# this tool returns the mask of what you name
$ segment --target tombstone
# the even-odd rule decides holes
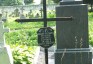
[[[25,19],[26,18],[23,13],[24,9],[23,7],[19,10],[21,10],[20,15],[20,19]]]
[[[35,18],[39,18],[40,16],[38,12],[35,16]]]
[[[4,10],[4,14],[2,16],[2,21],[5,22],[7,21],[7,13],[9,12],[5,11]]]
[[[41,14],[41,17],[43,17],[43,9],[42,8],[39,10]]]
[[[19,13],[20,13],[18,8],[17,7],[14,11],[14,15],[15,17],[19,17]]]
[[[6,22],[7,18],[3,7],[1,11],[2,15],[2,21]]]
[[[19,13],[23,14],[24,8],[22,7],[20,8],[21,12]]]
[[[82,4],[82,1],[68,0],[63,0],[60,2],[60,6],[56,7],[56,16],[59,17],[66,17],[71,16],[74,18],[72,19],[74,20],[70,21],[65,22],[65,21],[56,22],[56,32],[57,38],[56,36],[57,40],[57,45],[55,53],[55,64],[92,64],[92,53],[90,48],[89,47],[88,26],[88,9],[86,4]]]
[[[29,18],[33,18],[33,14],[31,8],[29,13],[28,11],[28,16]]]
[[[7,17],[5,16],[3,16],[2,19],[2,21],[6,22],[7,21]]]
[[[5,9],[2,7],[1,12],[3,16]]]
[[[5,28],[3,28],[3,23],[1,18],[2,16],[2,14],[0,14],[0,64],[13,64],[13,60],[11,51],[9,46],[5,44],[4,35],[3,37],[4,33],[4,32],[8,32],[9,30]]]
[[[29,13],[31,14],[32,12],[31,8]]]
[[[33,18],[34,16],[32,13],[28,15],[30,17],[28,18]]]
[[[21,13],[20,19],[25,19],[26,17],[22,14]]]
[[[5,14],[6,18],[8,16],[8,12],[6,10]]]

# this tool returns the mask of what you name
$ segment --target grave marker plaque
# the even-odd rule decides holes
[[[54,35],[54,30],[53,29],[49,27],[44,27],[46,28],[40,28],[37,33],[38,33],[38,44],[43,47],[46,48],[47,48],[51,47],[54,43],[55,42]]]

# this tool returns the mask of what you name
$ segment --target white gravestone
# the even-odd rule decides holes
[[[5,42],[4,36],[4,32],[8,32],[9,30],[8,29],[3,27],[3,22],[1,18],[2,16],[2,14],[0,14],[0,64],[13,64],[13,59],[11,51],[10,46],[6,45]]]
[[[23,13],[24,9],[23,7],[19,10],[21,10],[20,15],[20,19],[26,19],[26,18]]]

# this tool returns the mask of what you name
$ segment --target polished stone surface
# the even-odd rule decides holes
[[[68,16],[73,17],[73,20],[71,21],[63,21],[57,22],[56,20],[56,32],[57,38],[56,36],[57,40],[57,49],[68,48],[88,48],[89,47],[88,40],[89,42],[88,37],[88,15],[87,11],[88,13],[87,6],[88,5],[84,5],[80,4],[82,5],[76,4],[78,5],[63,5],[56,8],[56,13],[57,17],[70,17]]]

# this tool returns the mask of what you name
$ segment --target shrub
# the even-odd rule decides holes
[[[30,46],[15,44],[17,45],[13,45],[11,46],[12,50],[13,57],[14,61],[14,64],[32,64],[33,60],[36,47],[28,47]]]
[[[37,44],[37,29],[31,29],[33,30],[27,29],[19,29],[21,30],[16,30],[5,34],[6,36],[6,43],[11,44],[15,44],[18,43],[16,44],[21,44],[29,46],[36,46]]]

